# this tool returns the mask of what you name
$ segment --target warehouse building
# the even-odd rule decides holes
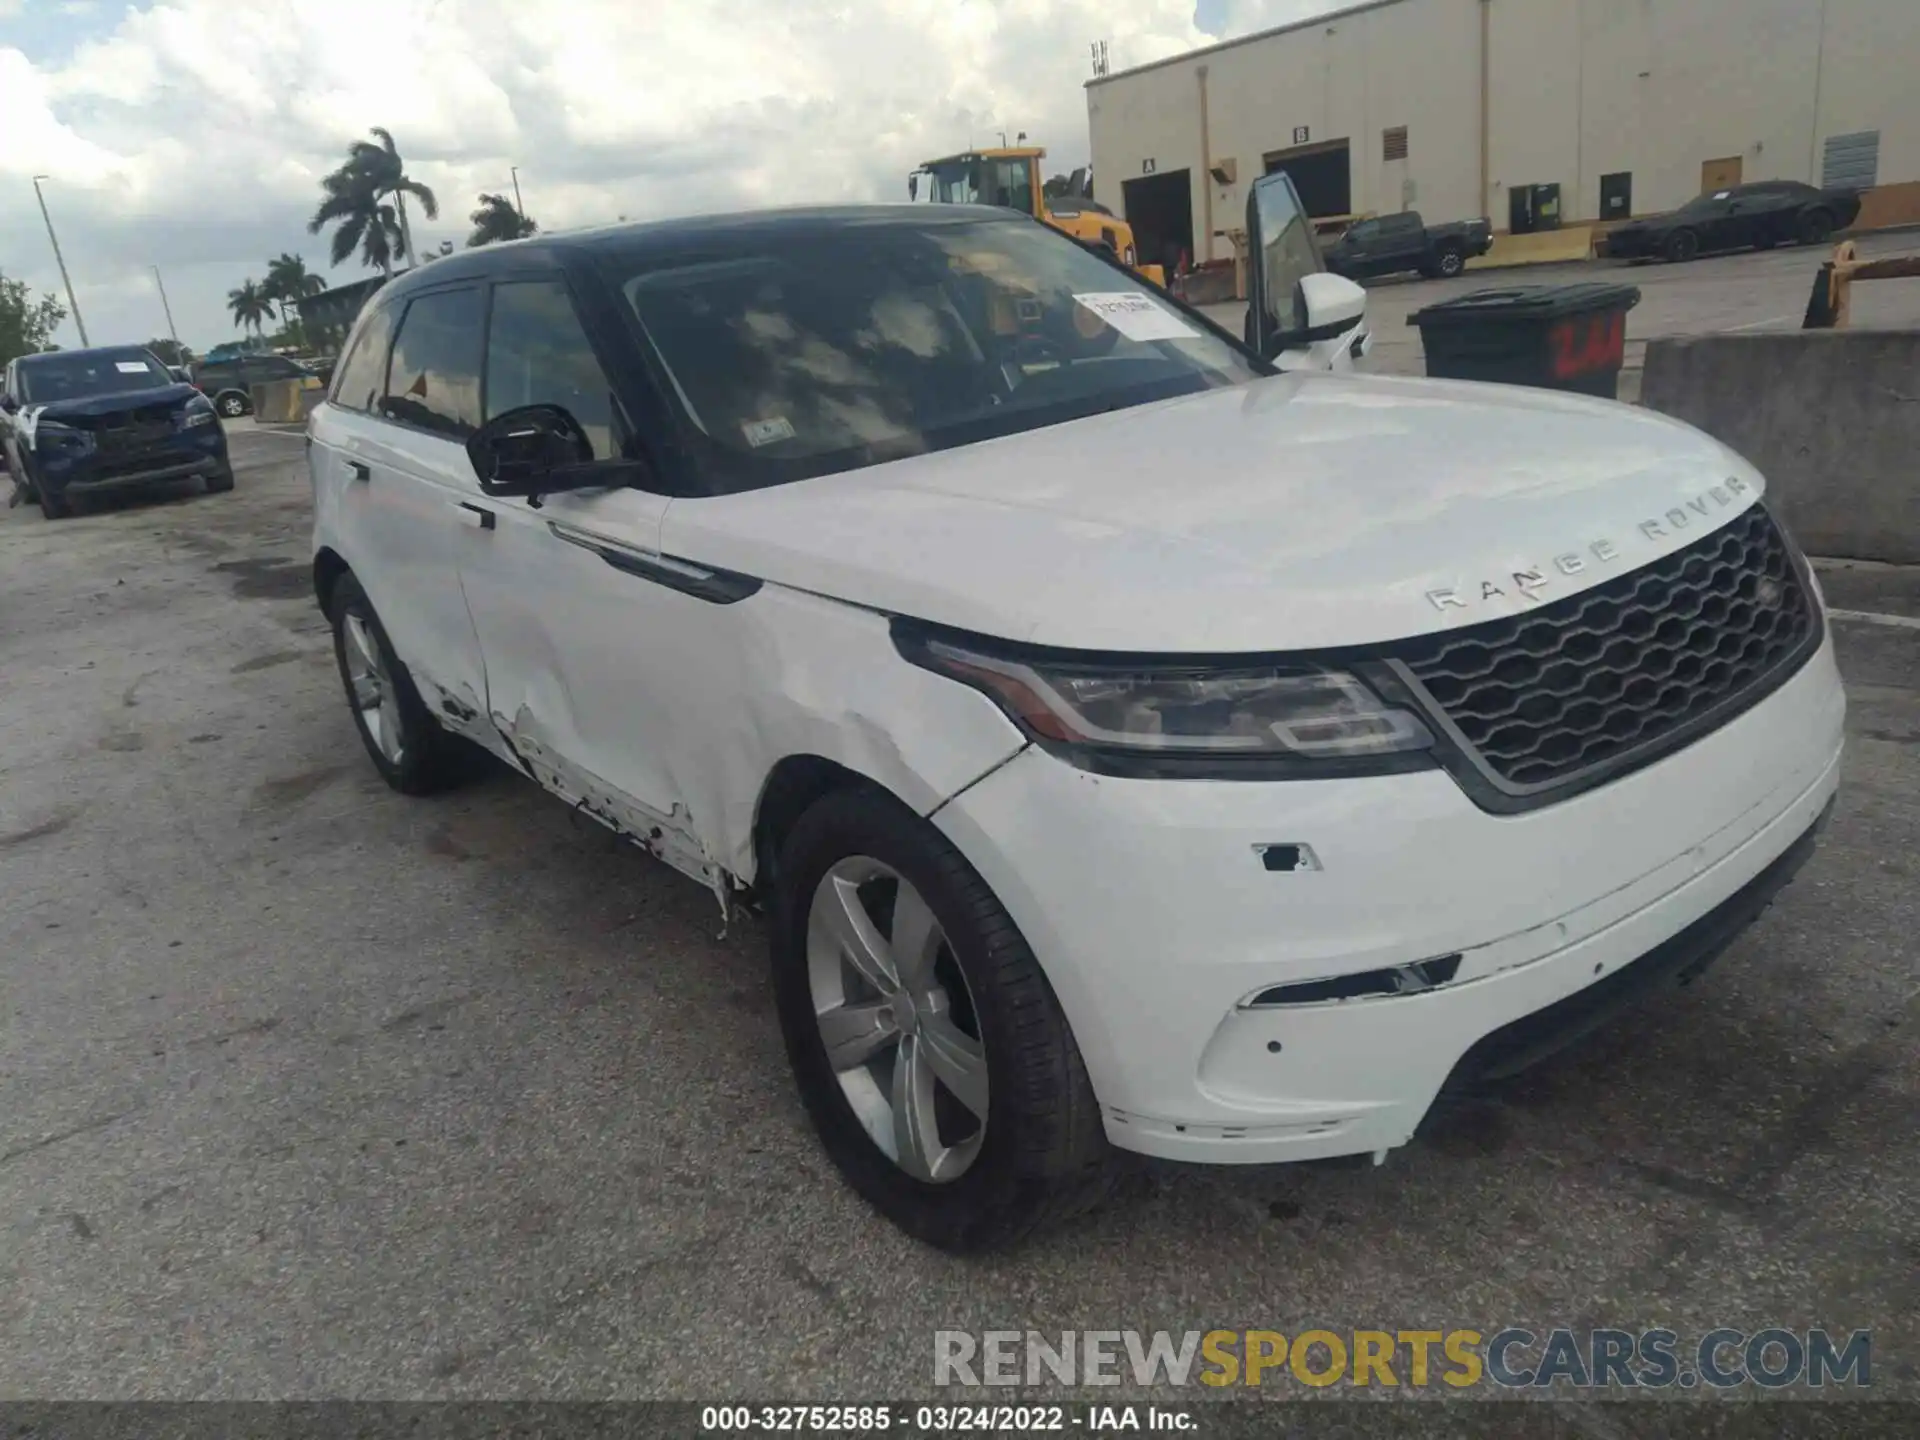
[[[1747,181],[1789,179],[1870,188],[1863,226],[1920,219],[1920,0],[1372,0],[1334,13],[1090,81],[1087,91],[1096,197],[1133,223],[1144,259],[1169,262],[1183,252],[1197,262],[1232,255],[1226,232],[1243,225],[1246,184],[1268,171],[1286,169],[1316,217],[1420,210],[1430,223],[1487,216],[1496,230],[1520,233],[1671,210],[1700,193]]]

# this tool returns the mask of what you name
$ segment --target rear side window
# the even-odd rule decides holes
[[[618,455],[611,388],[582,327],[564,284],[557,280],[499,283],[493,292],[487,347],[486,419],[529,404],[549,404],[564,408],[580,423],[592,443],[595,460]]]
[[[385,390],[389,345],[392,335],[395,309],[387,308],[374,313],[363,327],[339,370],[331,399],[333,404],[360,411],[370,411]]]
[[[482,293],[477,287],[426,294],[408,305],[395,337],[386,390],[378,410],[386,418],[460,439],[467,438],[480,423],[480,371],[482,348]]]

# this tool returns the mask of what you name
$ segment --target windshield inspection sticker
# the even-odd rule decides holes
[[[128,362],[122,361],[115,364],[116,370],[122,374],[145,374],[148,370],[147,365],[141,362]]]
[[[1137,341],[1147,341],[1198,338],[1200,333],[1176,314],[1161,306],[1149,296],[1138,292],[1105,292],[1073,295],[1075,302],[1100,318],[1126,338]]]
[[[796,432],[790,422],[784,416],[756,421],[743,422],[741,427],[745,438],[750,446],[758,448],[781,441],[795,438]]]

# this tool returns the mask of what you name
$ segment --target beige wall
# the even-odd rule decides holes
[[[1295,127],[1308,126],[1312,141],[1350,139],[1354,207],[1362,212],[1419,208],[1431,222],[1487,214],[1504,229],[1513,184],[1560,183],[1567,221],[1597,218],[1601,175],[1631,171],[1636,214],[1671,208],[1698,194],[1703,161],[1740,155],[1745,179],[1818,179],[1825,135],[1879,129],[1881,183],[1920,180],[1920,0],[1823,0],[1804,0],[1488,0],[1492,84],[1488,97],[1490,186],[1480,195],[1480,0],[1399,0],[1093,84],[1086,92],[1098,199],[1122,211],[1121,181],[1139,175],[1149,159],[1160,173],[1189,168],[1197,250],[1204,256],[1198,68],[1207,67],[1212,156],[1237,160],[1240,184],[1213,188],[1215,230],[1239,225],[1247,182],[1262,173],[1264,154],[1290,147]],[[1409,129],[1409,159],[1384,162],[1381,131],[1402,124]],[[1211,253],[1224,258],[1231,248],[1217,239]]]

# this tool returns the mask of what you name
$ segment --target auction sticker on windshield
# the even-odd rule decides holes
[[[1102,292],[1073,295],[1075,302],[1100,318],[1127,339],[1145,341],[1198,338],[1200,333],[1176,314],[1161,306],[1149,296],[1138,292]]]

